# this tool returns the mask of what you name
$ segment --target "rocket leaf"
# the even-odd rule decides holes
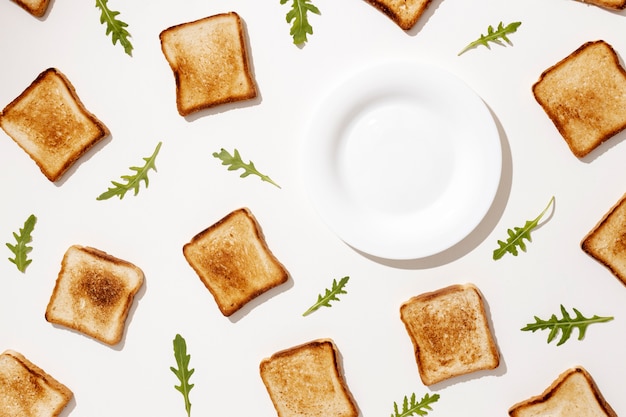
[[[474,48],[481,45],[485,46],[489,49],[489,42],[493,42],[495,43],[502,44],[501,39],[510,45],[511,43],[507,36],[509,34],[516,32],[517,28],[521,25],[521,22],[514,22],[504,26],[501,21],[495,30],[490,24],[486,35],[482,34],[480,36],[478,39],[470,43],[462,50],[458,54],[459,56],[470,49]]]
[[[537,227],[539,222],[556,199],[553,196],[546,207],[535,219],[527,221],[523,227],[515,227],[514,230],[508,228],[508,238],[506,241],[498,240],[499,247],[493,251],[493,259],[497,260],[503,257],[507,252],[512,254],[514,256],[518,256],[518,248],[525,252],[527,248],[524,239],[531,243],[531,232]]]
[[[402,405],[402,410],[400,411],[396,402],[394,402],[394,412],[390,417],[407,417],[415,415],[420,416],[427,416],[428,411],[432,411],[431,404],[439,400],[440,396],[439,394],[433,394],[432,396],[427,393],[418,403],[414,392],[410,398],[410,399],[405,395]]]
[[[244,178],[250,175],[256,175],[263,181],[269,182],[279,188],[282,188],[268,176],[263,174],[257,170],[253,162],[244,163],[237,148],[234,151],[234,155],[231,155],[229,152],[222,148],[219,153],[215,152],[212,155],[222,161],[222,165],[229,165],[228,170],[231,171],[239,169],[243,169],[245,171],[239,177]]]
[[[178,333],[173,341],[174,354],[178,368],[170,367],[171,371],[176,375],[180,382],[180,385],[175,385],[175,389],[179,391],[183,396],[187,413],[187,416],[190,417],[191,405],[189,397],[189,393],[194,386],[189,381],[195,370],[189,368],[190,355],[187,352],[186,340]]]
[[[101,10],[100,23],[102,24],[106,23],[106,35],[110,34],[114,45],[119,41],[127,55],[132,56],[133,47],[129,39],[130,35],[127,29],[128,24],[118,19],[117,16],[121,12],[110,10],[107,4],[109,0],[96,0],[96,7]]]
[[[602,317],[595,315],[589,318],[585,317],[581,312],[574,308],[575,317],[572,317],[561,304],[560,309],[563,317],[559,320],[554,313],[547,321],[535,316],[535,323],[529,323],[520,330],[534,332],[538,330],[543,330],[550,329],[547,342],[549,343],[555,339],[561,331],[561,337],[556,346],[563,345],[570,337],[574,328],[578,328],[578,341],[584,338],[587,328],[590,324],[606,322],[613,320],[613,317]]]
[[[96,200],[104,200],[116,196],[122,199],[128,190],[134,190],[134,195],[138,194],[140,185],[143,180],[147,189],[149,184],[148,173],[150,169],[156,170],[155,161],[163,142],[159,142],[156,147],[153,153],[150,157],[143,158],[145,165],[141,167],[131,166],[130,170],[135,171],[135,175],[124,175],[120,177],[127,182],[125,183],[111,181],[114,187],[110,187],[107,191],[98,196]]]
[[[313,29],[308,20],[308,12],[314,13],[320,15],[319,9],[308,0],[292,0],[292,5],[290,10],[287,14],[286,17],[287,22],[292,24],[290,32],[293,38],[293,43],[297,45],[307,42],[307,34],[312,35],[313,33]],[[280,0],[280,4],[285,4],[288,0]]]
[[[303,316],[307,316],[323,306],[326,307],[331,307],[330,301],[340,301],[337,297],[338,294],[344,294],[348,293],[343,289],[349,280],[349,276],[343,277],[338,283],[335,278],[333,280],[332,289],[326,289],[324,295],[320,294],[318,296],[316,303],[311,306],[308,310],[303,313]]]
[[[37,219],[32,213],[25,222],[23,228],[19,228],[19,234],[14,232],[13,235],[16,241],[16,244],[5,243],[6,245],[16,257],[12,258],[8,260],[16,265],[17,269],[21,272],[25,272],[27,266],[31,264],[32,259],[28,259],[28,254],[32,251],[32,247],[27,245],[33,240],[31,235],[34,229]]]

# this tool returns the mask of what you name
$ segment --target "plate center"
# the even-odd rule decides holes
[[[342,134],[338,165],[345,190],[357,204],[375,210],[392,214],[415,212],[431,205],[444,193],[453,174],[454,166],[454,147],[451,138],[447,134],[446,121],[423,105],[409,98],[380,98],[357,112]]]

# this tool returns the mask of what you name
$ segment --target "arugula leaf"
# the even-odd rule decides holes
[[[431,404],[438,401],[440,394],[435,394],[431,396],[427,393],[418,403],[414,392],[409,399],[406,395],[404,398],[401,412],[398,408],[398,404],[394,401],[394,412],[390,417],[406,417],[414,415],[421,416],[427,416],[428,411],[432,411]]]
[[[507,35],[516,32],[517,28],[521,25],[521,22],[513,22],[504,27],[502,22],[500,22],[495,31],[491,24],[488,28],[487,35],[481,34],[478,39],[468,44],[464,49],[459,52],[457,56],[458,56],[471,49],[481,45],[485,46],[489,48],[488,42],[493,42],[502,45],[501,39],[510,45],[512,45],[511,41],[508,39]]]
[[[149,182],[148,173],[150,169],[156,170],[155,161],[163,142],[159,142],[156,147],[152,155],[142,159],[147,163],[142,167],[130,167],[130,170],[137,172],[133,175],[124,175],[120,177],[126,181],[126,184],[114,181],[110,182],[115,186],[110,188],[99,196],[98,195],[97,200],[104,200],[119,195],[120,201],[129,190],[134,190],[134,195],[138,194],[140,185],[143,180],[147,189]]]
[[[584,338],[587,328],[590,324],[606,322],[613,320],[613,317],[602,317],[595,315],[590,318],[585,317],[577,309],[573,308],[576,317],[571,317],[562,304],[560,308],[563,318],[559,320],[554,313],[548,320],[543,320],[535,315],[535,323],[530,323],[521,329],[523,331],[530,331],[534,333],[537,330],[551,329],[548,337],[547,344],[555,339],[561,330],[561,337],[556,346],[562,345],[569,339],[574,328],[578,328],[578,341]]]
[[[293,43],[297,45],[307,42],[307,34],[312,35],[313,33],[313,29],[308,20],[308,12],[314,13],[319,15],[321,14],[318,8],[310,2],[312,0],[292,0],[291,10],[287,13],[286,18],[287,22],[292,24],[290,32],[293,38]],[[280,0],[280,4],[285,4],[288,0]]]
[[[555,197],[553,196],[544,210],[533,220],[526,221],[525,225],[522,227],[515,227],[514,230],[510,229],[507,232],[509,237],[506,242],[498,240],[499,247],[493,253],[493,259],[497,260],[503,257],[508,252],[514,256],[518,255],[517,245],[522,251],[526,252],[526,247],[524,239],[528,239],[528,243],[532,241],[531,236],[531,232],[537,227],[539,222],[549,208],[555,201]]]
[[[8,260],[16,265],[17,269],[21,272],[25,272],[27,266],[31,264],[32,259],[28,259],[28,254],[32,251],[32,247],[27,245],[32,241],[31,233],[33,232],[37,219],[32,213],[25,222],[23,228],[19,228],[19,235],[14,232],[13,235],[17,243],[14,245],[6,242],[6,245],[16,257]]]
[[[263,181],[269,182],[279,188],[282,188],[268,176],[261,173],[257,170],[252,161],[247,164],[242,161],[239,151],[235,148],[233,156],[229,152],[222,148],[219,153],[215,152],[212,155],[216,158],[222,160],[222,165],[230,165],[228,169],[230,171],[240,169],[240,168],[245,170],[239,177],[244,178],[250,175],[257,175]]]
[[[117,16],[120,12],[111,10],[107,7],[108,0],[96,0],[96,7],[101,10],[100,23],[102,24],[106,23],[106,35],[110,34],[114,45],[119,41],[127,55],[132,56],[133,47],[128,38],[131,36],[126,28],[128,24],[118,19]]]
[[[344,277],[338,282],[333,278],[332,289],[326,289],[324,295],[320,294],[318,295],[317,302],[312,305],[308,310],[303,313],[303,316],[307,316],[323,306],[326,307],[331,307],[330,302],[333,301],[340,301],[337,297],[338,294],[344,294],[348,293],[343,289],[349,280],[348,276]]]
[[[189,393],[194,386],[194,384],[189,383],[189,378],[194,374],[195,369],[189,369],[190,356],[187,352],[186,340],[178,333],[173,340],[174,353],[178,369],[170,366],[170,370],[176,375],[180,382],[180,385],[174,385],[175,389],[179,391],[183,396],[188,417],[190,416],[191,409],[191,405],[189,397]]]

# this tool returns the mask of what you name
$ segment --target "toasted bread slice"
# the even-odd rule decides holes
[[[581,249],[606,267],[626,286],[626,195],[624,195],[604,216],[584,238],[581,243]]]
[[[577,0],[582,2],[598,6],[605,8],[617,10],[621,10],[626,8],[626,0]]]
[[[339,354],[333,341],[329,339],[318,339],[276,353],[262,361],[260,365],[260,373],[261,377],[279,417],[358,417],[358,411],[341,372],[337,359]]]
[[[257,88],[250,69],[243,23],[239,15],[234,12],[230,12],[211,16],[198,20],[173,26],[161,32],[160,36],[162,51],[174,74],[176,85],[176,101],[179,114],[185,116],[197,111],[222,104],[256,98]]]
[[[450,286],[414,297],[404,303],[400,309],[401,318],[413,343],[417,363],[422,382],[429,386],[450,378],[482,370],[495,369],[499,364],[499,354],[488,324],[482,296],[476,286],[468,284]]]
[[[75,330],[109,345],[114,345],[121,341],[128,313],[135,295],[143,284],[144,275],[141,269],[130,263],[112,256],[100,250],[90,247],[73,245],[65,253],[54,289],[44,316],[48,322],[58,324]]]
[[[582,158],[598,147],[602,143],[626,128],[626,72],[621,65],[614,49],[606,42],[600,40],[585,43],[570,55],[542,73],[538,81],[533,85],[532,90],[535,97],[554,124],[575,156]]]
[[[240,208],[230,213],[216,223],[193,237],[183,248],[183,254],[190,265],[213,296],[223,315],[230,316],[256,297],[288,280],[288,272],[269,249],[257,220],[248,208]]]
[[[425,11],[431,2],[431,0],[365,0],[378,9],[386,15],[400,27],[404,30],[409,30],[414,26]]]
[[[42,17],[46,13],[50,0],[12,0],[17,4],[25,10],[31,14],[36,17]]]
[[[0,354],[0,417],[54,417],[59,415],[73,397],[72,391],[26,358],[20,353],[9,349]]]
[[[509,409],[509,416],[514,417],[537,417],[541,416],[560,417],[617,417],[616,413],[606,401],[589,373],[583,367],[574,367],[563,372],[541,395],[535,396],[516,404]]]
[[[86,152],[98,142],[110,134],[107,127],[84,107],[71,83],[58,69],[50,68],[40,74],[29,87],[0,113],[0,126],[36,163],[47,178],[51,181],[56,181]]]

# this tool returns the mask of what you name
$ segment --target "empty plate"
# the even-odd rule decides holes
[[[313,115],[304,140],[301,157],[302,178],[314,206],[324,222],[347,244],[362,252],[386,259],[418,259],[438,253],[461,241],[480,223],[492,204],[500,180],[502,160],[500,138],[492,116],[481,98],[461,80],[445,70],[426,64],[402,61],[376,65],[357,73],[335,88],[322,102]]]

